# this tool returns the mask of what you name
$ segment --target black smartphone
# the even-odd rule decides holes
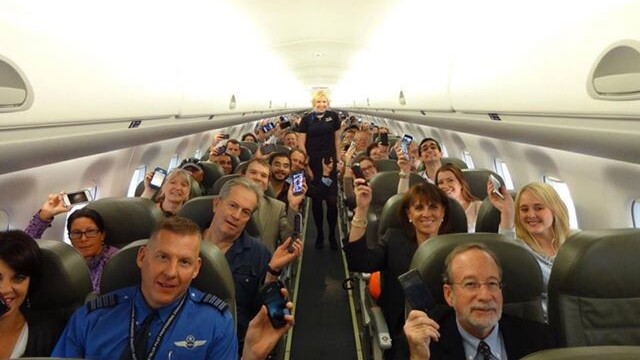
[[[155,167],[154,172],[150,182],[150,186],[155,189],[159,189],[161,186],[167,174],[166,170],[160,167]]]
[[[292,242],[287,249],[288,253],[293,253],[295,250],[293,246],[293,241],[297,240],[301,240],[302,232],[302,224],[303,218],[302,214],[298,212],[298,213],[295,214],[294,221],[294,230],[291,237],[292,238]]]
[[[380,143],[384,146],[389,146],[388,138],[388,134],[386,133],[381,133],[380,136]]]
[[[304,179],[305,181],[304,171],[297,171],[292,174],[292,184],[293,188],[292,192],[294,196],[296,196],[300,195],[304,192],[303,187]]]
[[[435,301],[431,293],[423,281],[418,270],[417,269],[413,269],[399,276],[398,279],[402,287],[406,299],[412,309],[427,312],[435,307]]]
[[[270,154],[276,150],[276,145],[274,144],[265,144],[260,150],[263,155],[265,155]]]
[[[265,285],[260,291],[262,302],[267,308],[269,318],[274,328],[280,328],[286,325],[285,315],[289,315],[290,313],[286,306],[286,301],[281,292],[284,287],[284,283],[277,281]]]
[[[223,134],[222,139],[229,139],[230,137],[230,135],[228,134]]]
[[[279,125],[280,129],[284,129],[289,127],[291,126],[291,122],[287,120],[287,121],[280,122]]]
[[[268,123],[262,127],[262,130],[266,133],[275,128],[275,124],[272,122],[270,122]]]
[[[6,304],[4,299],[1,295],[0,297],[0,316],[1,316],[8,312],[11,309]]]
[[[356,178],[361,179],[365,179],[365,184],[367,184],[364,173],[363,172],[359,163],[354,163],[353,165],[352,163],[351,169],[355,177]]]

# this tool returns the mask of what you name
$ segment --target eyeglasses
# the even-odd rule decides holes
[[[97,236],[100,232],[100,230],[96,229],[88,229],[90,230],[82,231],[73,231],[69,233],[69,238],[72,239],[78,239],[82,238],[83,234],[86,238],[93,238]]]
[[[497,281],[493,281],[481,282],[469,280],[470,281],[465,281],[457,283],[449,283],[449,285],[458,285],[462,287],[464,291],[471,292],[475,292],[479,291],[483,284],[485,285],[488,291],[493,292],[497,292],[504,288],[505,284],[501,282]]]

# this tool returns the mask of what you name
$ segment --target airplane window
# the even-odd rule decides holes
[[[146,173],[146,165],[141,165],[135,170],[132,176],[128,190],[127,195],[127,197],[134,197],[136,189],[139,183],[144,180],[144,177]]]
[[[168,171],[170,171],[177,167],[179,163],[179,158],[178,154],[174,154],[171,159],[168,167]]]
[[[7,231],[9,228],[10,223],[9,218],[9,216],[7,212],[3,210],[0,210],[0,231]]]
[[[635,228],[640,228],[640,198],[635,200],[632,203],[632,214],[633,224]]]
[[[543,179],[544,182],[552,186],[557,192],[567,207],[569,215],[570,227],[572,229],[579,229],[578,223],[577,216],[574,203],[572,199],[568,185],[563,181],[559,179],[548,176],[544,176]]]
[[[464,150],[462,153],[462,158],[467,165],[468,167],[468,169],[475,169],[475,166],[471,155],[469,151],[468,150]]]
[[[497,158],[494,160],[494,164],[496,172],[502,177],[508,190],[514,190],[514,185],[509,171],[506,162],[501,159]]]

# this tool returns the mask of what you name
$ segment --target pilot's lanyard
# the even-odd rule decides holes
[[[185,293],[182,297],[179,303],[176,307],[171,313],[167,320],[156,337],[150,350],[147,355],[146,360],[150,360],[154,357],[158,347],[162,340],[166,332],[173,322],[178,314],[182,309],[184,305],[186,298],[187,294]],[[131,359],[138,360],[135,352],[134,339],[135,317],[135,304],[132,304],[130,315],[129,340],[129,348],[131,355]]]

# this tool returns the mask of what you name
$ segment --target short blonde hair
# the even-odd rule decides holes
[[[551,210],[554,218],[552,228],[554,235],[552,245],[556,250],[562,245],[570,233],[569,218],[567,207],[553,187],[545,183],[533,182],[524,186],[518,193],[515,200],[515,210],[517,214],[519,211],[522,194],[526,191],[538,199],[547,207]],[[542,253],[540,245],[536,240],[525,228],[519,216],[515,215],[515,224],[516,236],[526,242],[531,248],[537,252]]]
[[[313,107],[314,106],[315,106],[316,101],[319,99],[324,97],[327,101],[328,102],[330,102],[330,98],[327,91],[321,89],[316,91],[315,91],[312,97],[311,103]]]
[[[189,186],[189,192],[191,193],[192,180],[191,174],[187,171],[183,169],[177,168],[171,171],[166,177],[162,185],[169,182],[175,178],[180,177],[188,182]],[[164,201],[165,195],[162,187],[161,187],[156,197],[156,202],[161,203]],[[191,197],[190,193],[187,197],[184,202],[186,202]]]

